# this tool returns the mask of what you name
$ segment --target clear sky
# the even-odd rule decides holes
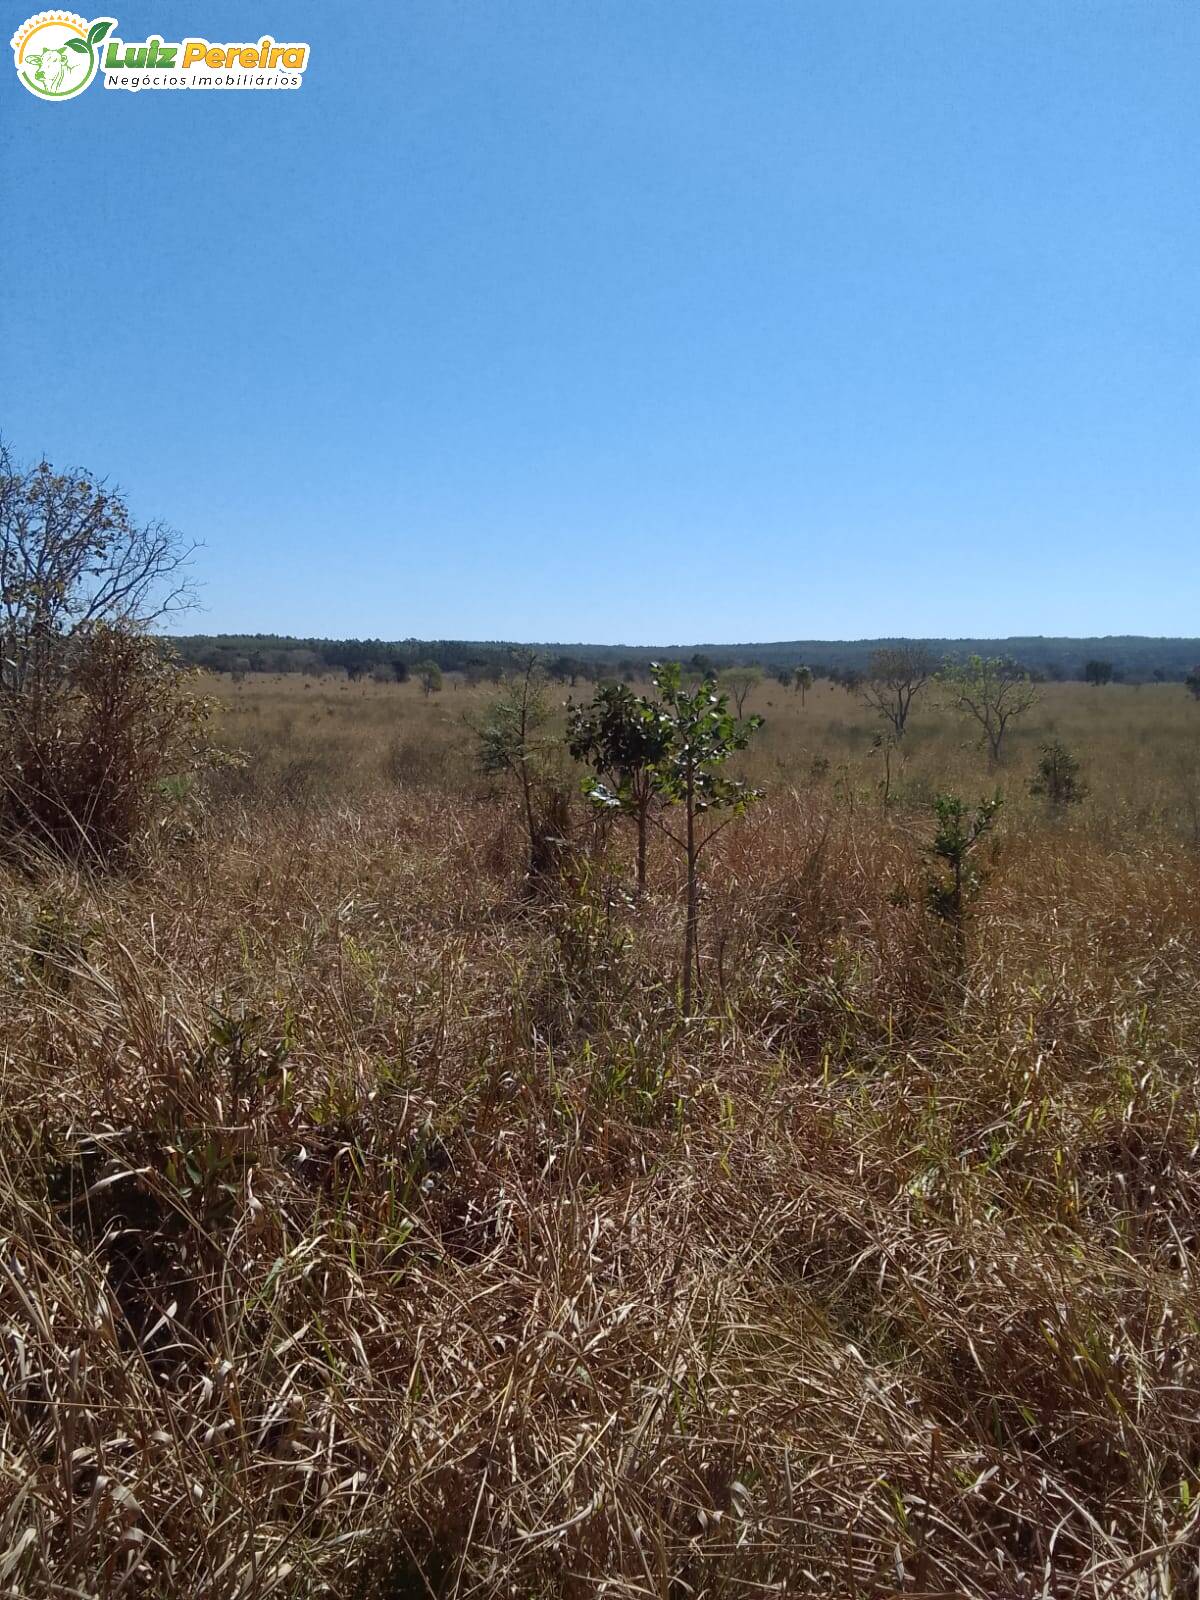
[[[300,91],[117,94],[96,83],[73,102],[39,104],[2,64],[0,424],[18,454],[109,471],[142,516],[163,515],[203,543],[198,630],[670,643],[903,634],[1200,633],[1200,5],[1187,0],[410,0],[385,6],[174,3],[114,5],[121,38],[305,39],[313,60]],[[4,45],[33,2],[2,8]]]

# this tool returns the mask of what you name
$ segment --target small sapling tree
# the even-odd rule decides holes
[[[1054,810],[1060,810],[1082,801],[1088,793],[1088,787],[1081,779],[1079,761],[1057,740],[1042,746],[1036,770],[1029,784],[1031,794],[1045,799]]]
[[[637,894],[643,896],[646,885],[647,836],[650,811],[656,795],[656,769],[669,752],[671,732],[655,707],[643,697],[635,694],[622,682],[602,685],[589,705],[568,708],[568,747],[573,758],[593,768],[583,787],[591,803],[631,818],[637,828]]]
[[[982,839],[991,829],[1002,802],[999,795],[981,801],[972,815],[968,806],[961,798],[950,794],[939,794],[934,803],[937,830],[929,849],[939,869],[928,881],[928,901],[933,912],[953,930],[958,968],[962,973],[966,964],[966,916],[971,902],[976,898],[982,885],[982,875],[972,867],[970,858]]]
[[[808,667],[802,665],[795,670],[794,677],[794,686],[800,695],[802,708],[806,703],[807,691],[812,687],[814,680],[812,670]]]
[[[1038,691],[1024,668],[1009,658],[972,656],[964,662],[948,662],[941,674],[941,680],[947,689],[954,708],[980,725],[992,762],[999,762],[1006,732],[1012,719],[1028,711],[1038,700]]]
[[[881,756],[883,775],[878,785],[880,791],[883,811],[887,813],[893,802],[892,786],[893,778],[893,763],[898,747],[894,734],[877,732],[872,741],[871,754]]]
[[[514,655],[514,669],[503,681],[499,692],[492,701],[478,732],[480,765],[484,773],[509,776],[519,789],[529,848],[529,874],[532,879],[541,876],[549,865],[551,851],[546,832],[539,824],[537,793],[539,770],[548,746],[542,732],[550,716],[542,664],[537,652],[523,651]]]
[[[686,911],[682,974],[682,1007],[685,1018],[692,1014],[698,956],[699,862],[703,851],[724,828],[760,796],[760,791],[724,774],[723,768],[732,755],[745,748],[754,732],[762,725],[762,717],[735,718],[728,709],[728,696],[718,692],[714,678],[708,677],[695,689],[683,687],[681,668],[676,662],[653,666],[651,672],[659,697],[655,710],[667,736],[667,750],[655,768],[655,788],[668,807],[679,806],[683,814],[682,832],[671,828],[664,820],[661,826],[684,856],[686,865]],[[729,812],[726,820],[712,827],[708,820],[716,812]]]

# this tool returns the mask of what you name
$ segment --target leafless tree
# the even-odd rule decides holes
[[[187,569],[195,547],[165,522],[135,523],[121,492],[86,470],[56,472],[45,459],[31,469],[19,468],[7,446],[0,442],[0,694],[24,697],[61,672],[64,643],[99,622],[145,627],[191,606],[195,597]]]
[[[889,724],[897,741],[903,737],[914,699],[936,674],[937,661],[925,647],[918,644],[905,644],[876,650],[871,656],[868,671],[860,690],[863,701]]]

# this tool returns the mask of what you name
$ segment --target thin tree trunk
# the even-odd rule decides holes
[[[682,1007],[684,1019],[690,1018],[693,1009],[694,975],[697,953],[697,933],[698,907],[694,796],[692,776],[689,770],[686,795],[687,825],[686,841],[687,859],[687,900],[683,968]]]
[[[638,830],[636,891],[639,899],[644,896],[646,889],[647,859],[647,848],[648,800],[641,802],[637,816]]]

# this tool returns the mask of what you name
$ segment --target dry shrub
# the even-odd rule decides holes
[[[6,779],[0,799],[0,833],[9,846],[96,863],[127,863],[164,799],[185,795],[194,773],[210,758],[203,739],[209,704],[189,691],[194,674],[168,659],[158,642],[138,631],[100,624],[60,646],[61,669],[26,692],[0,697],[0,738]]]

